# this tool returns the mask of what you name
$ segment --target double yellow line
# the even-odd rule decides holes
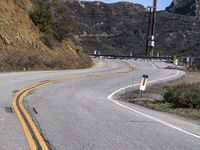
[[[31,150],[48,150],[49,148],[44,138],[41,133],[38,129],[30,115],[28,113],[23,103],[24,97],[34,89],[40,88],[41,86],[45,86],[45,85],[54,83],[67,80],[71,80],[88,78],[92,78],[109,76],[114,75],[125,74],[133,71],[135,69],[126,62],[122,62],[128,67],[128,71],[118,72],[112,73],[103,73],[87,75],[80,77],[62,78],[55,80],[51,80],[42,82],[38,84],[32,85],[32,86],[21,91],[16,94],[13,99],[13,107],[19,120],[24,132],[28,142],[30,149]]]

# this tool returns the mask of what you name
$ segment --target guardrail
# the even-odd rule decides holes
[[[158,57],[154,57],[140,56],[129,56],[115,55],[100,55],[90,54],[91,57],[100,58],[116,59],[147,59],[151,60],[151,59],[166,60],[171,60],[171,56]]]

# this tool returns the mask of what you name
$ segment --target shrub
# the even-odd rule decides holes
[[[47,34],[44,34],[41,38],[41,39],[45,45],[46,45],[50,48],[54,48],[55,46],[55,41],[54,37]]]
[[[37,27],[38,27],[40,31],[48,35],[49,35],[53,36],[54,32],[53,29],[52,16],[50,12],[51,11],[46,10],[48,9],[43,9],[43,8],[38,6],[38,7],[35,8],[29,15],[32,20]]]
[[[200,107],[200,83],[186,84],[185,83],[175,86],[166,88],[166,90],[164,94],[164,100],[167,102],[172,103],[175,108],[195,108],[199,109]]]
[[[55,41],[55,37],[53,28],[52,17],[51,13],[47,9],[43,9],[43,8],[38,6],[38,7],[35,8],[29,15],[32,20],[37,27],[38,27],[40,31],[44,33],[44,34],[41,38],[41,39],[44,43],[45,44],[50,48],[53,48],[54,46]]]
[[[77,25],[78,26],[76,22],[75,18],[70,15],[66,13],[58,13],[59,18],[57,18],[57,19],[54,23],[55,31],[56,39],[60,41],[73,35],[78,34],[78,29]]]
[[[198,64],[194,64],[191,66],[189,66],[188,70],[191,71],[200,71],[200,63],[196,63]]]
[[[64,8],[60,3],[58,0],[51,0],[53,1],[45,0],[33,0],[35,7],[31,13],[29,15],[32,20],[37,27],[38,27],[40,31],[44,33],[44,36],[41,37],[42,41],[49,47],[51,48],[54,47],[56,40],[59,41],[61,41],[73,35],[78,34],[78,29],[76,19],[70,15],[66,13],[65,9]]]

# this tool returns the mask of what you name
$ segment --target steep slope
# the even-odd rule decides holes
[[[199,8],[200,2],[199,0],[173,0],[170,6],[165,9],[169,12],[171,12],[184,15],[194,16],[196,15],[196,11],[200,11],[200,6]]]
[[[148,14],[143,6],[136,4],[124,2],[111,4],[107,4],[100,2],[71,2],[67,1],[63,4],[66,6],[66,12],[70,12],[76,16],[79,23],[80,36],[76,39],[80,41],[81,45],[87,53],[92,53],[96,50],[98,50],[105,54],[114,54],[129,55],[132,51],[132,53],[137,55],[141,55],[145,54],[146,38],[148,19]],[[199,42],[200,32],[200,22],[193,17],[170,13],[162,11],[158,12],[156,24],[156,50],[163,54],[170,54],[177,53],[181,55],[195,55],[200,53],[200,46]]]
[[[33,6],[33,5],[30,0],[16,0],[14,1],[19,7],[20,5],[20,9],[21,8],[25,11],[27,12],[31,10]]]
[[[91,60],[84,55],[78,50],[73,41],[69,39],[63,42],[61,48],[50,49],[40,40],[41,34],[32,22],[27,14],[18,4],[23,4],[22,7],[26,10],[31,8],[25,3],[20,3],[14,0],[6,0],[0,1],[0,71],[22,70],[26,70],[33,69],[37,70],[46,69],[65,69],[80,68],[87,67],[91,65]],[[19,0],[25,2],[27,2],[23,0]],[[26,8],[23,6],[28,6]]]

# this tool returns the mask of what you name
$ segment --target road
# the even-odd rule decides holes
[[[103,60],[103,64],[90,69],[81,70],[59,71],[26,72],[18,73],[8,73],[0,74],[0,108],[0,149],[5,150],[21,150],[34,149],[34,144],[29,146],[31,139],[38,142],[40,148],[44,146],[40,143],[43,139],[48,148],[59,150],[152,150],[199,150],[200,144],[200,126],[195,122],[189,121],[183,118],[168,114],[154,111],[125,102],[120,102],[116,100],[117,92],[121,92],[123,88],[132,85],[137,85],[140,81],[143,74],[148,74],[149,78],[150,84],[172,80],[179,77],[184,73],[173,70],[162,69],[168,64],[156,62],[152,63],[139,61],[126,61],[127,63],[122,62],[118,60]],[[19,119],[20,114],[14,113],[8,113],[4,111],[6,106],[12,107],[15,100],[23,101],[20,105],[25,106],[26,111],[31,118],[36,128],[33,132],[37,139],[31,137],[27,138],[29,129],[25,130],[22,125],[23,119]],[[32,87],[30,90],[25,88],[35,85],[40,87]],[[24,89],[29,90],[27,93],[20,93]],[[38,136],[35,135],[37,130],[40,132]],[[134,66],[134,70],[129,66]],[[41,86],[36,84],[45,84]],[[34,108],[35,112],[30,109]],[[20,106],[16,108],[20,110]],[[37,138],[41,135],[41,139]]]

